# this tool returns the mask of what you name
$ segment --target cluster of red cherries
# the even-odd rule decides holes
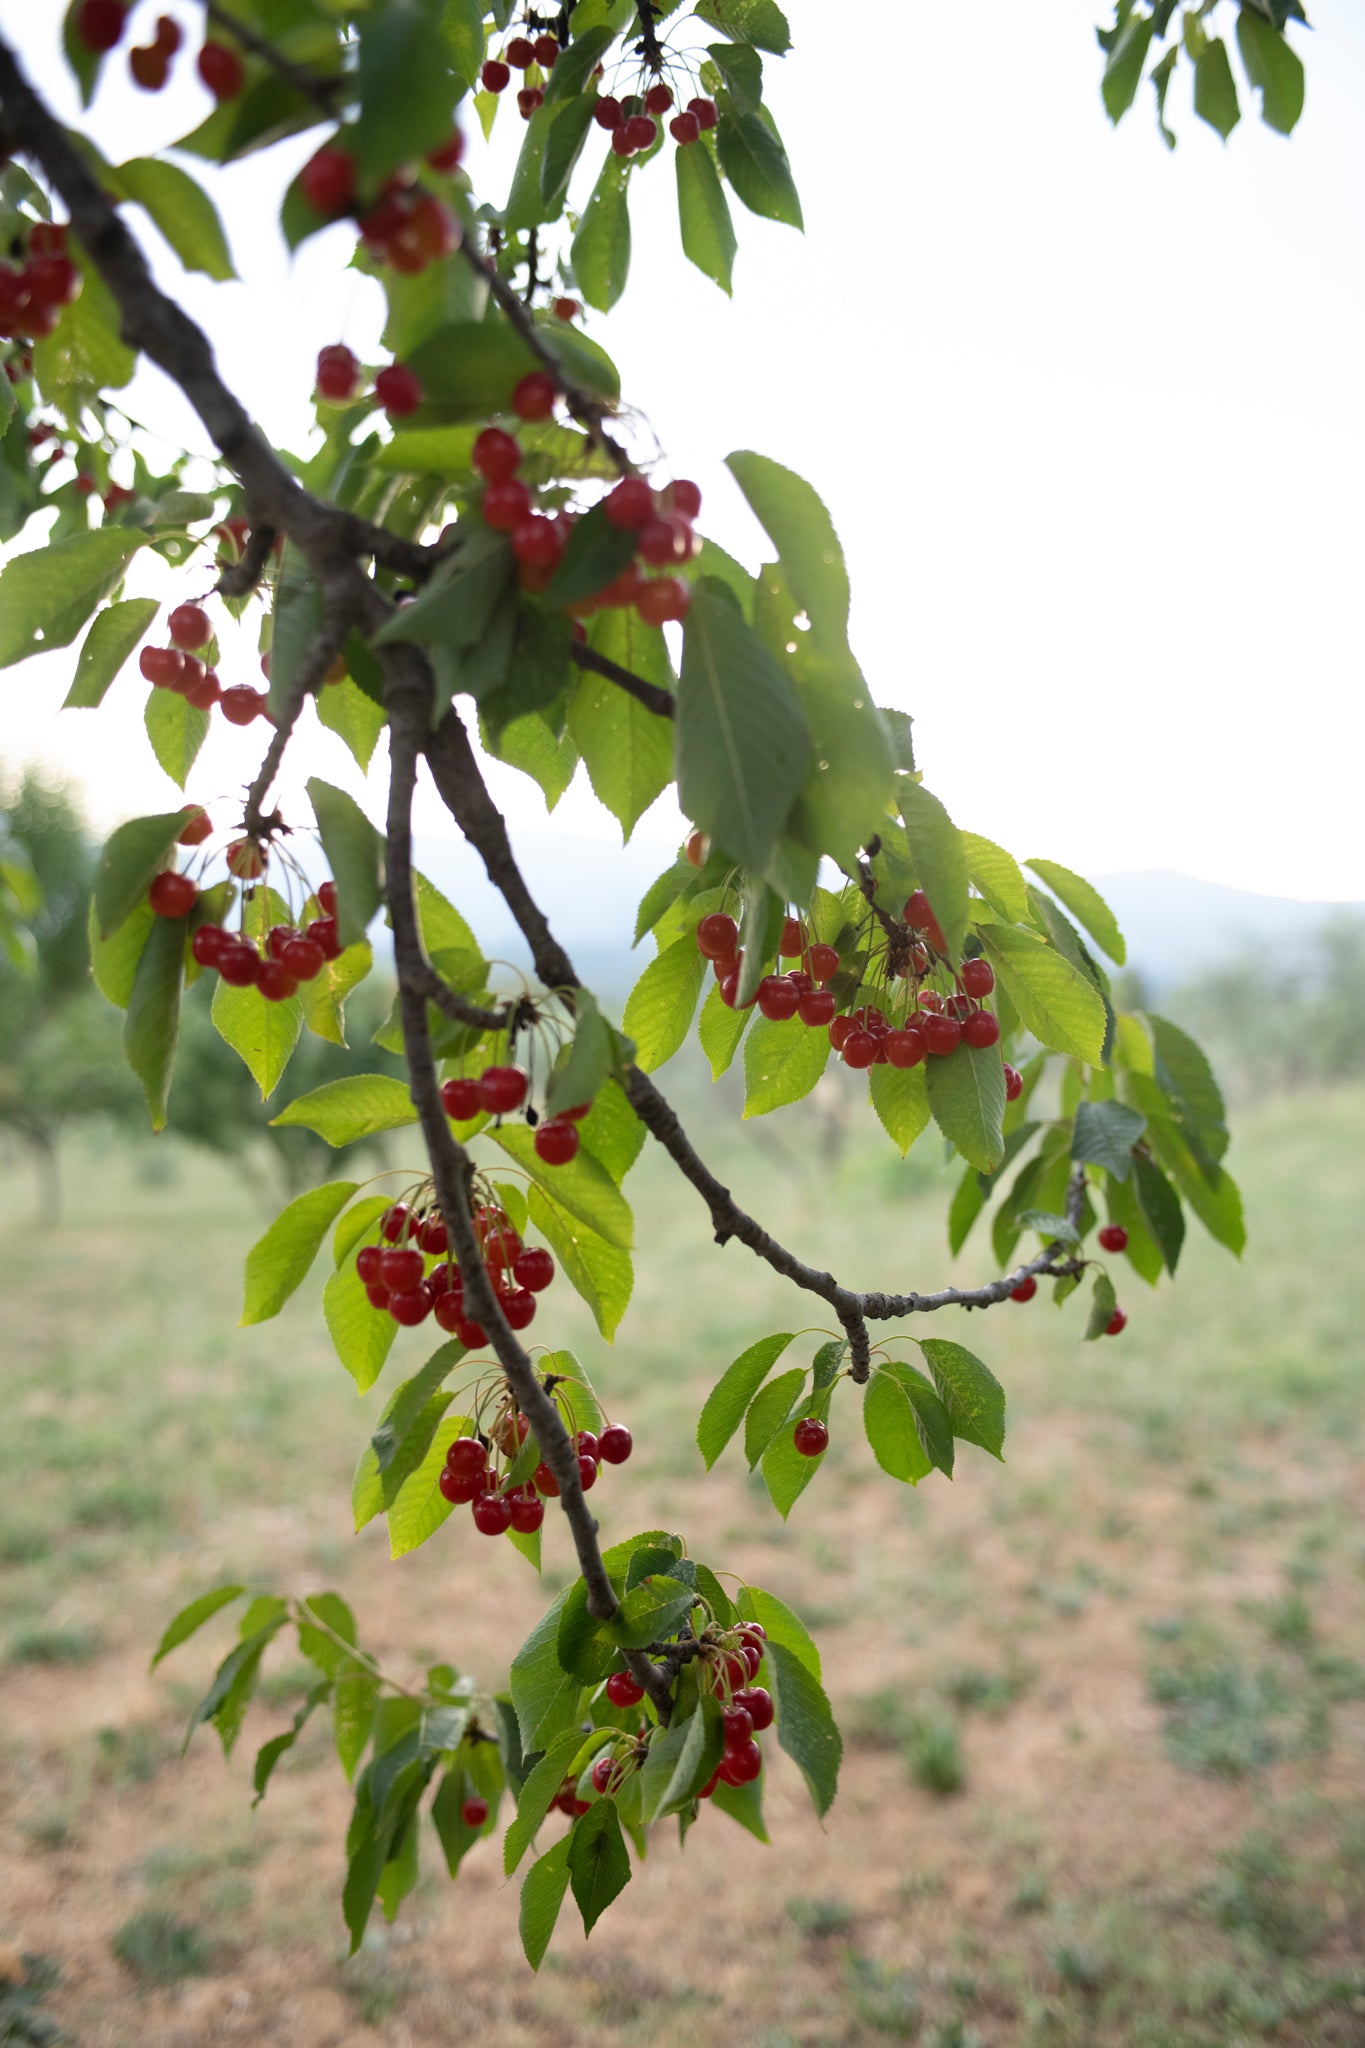
[[[334,139],[315,152],[299,173],[300,189],[311,208],[326,221],[353,215],[368,253],[406,275],[415,275],[460,247],[461,229],[457,218],[439,198],[418,184],[416,168],[404,167],[384,181],[372,205],[361,208],[356,157],[344,143]],[[457,127],[444,142],[426,155],[425,165],[445,175],[456,171],[463,157],[464,139]]]
[[[295,996],[301,983],[314,980],[326,963],[341,956],[334,883],[321,883],[317,899],[321,914],[301,925],[279,923],[269,928],[263,953],[244,932],[233,932],[218,924],[202,923],[193,931],[191,954],[200,967],[217,972],[230,987],[256,987],[267,1001],[281,1002]],[[189,874],[167,869],[153,879],[147,897],[155,915],[169,919],[188,918],[199,898],[198,886]],[[245,839],[233,842],[227,849],[228,870],[244,879],[257,880],[264,871],[264,858],[255,842]],[[204,810],[193,811],[179,837],[179,844],[196,845],[211,835],[212,825]]]
[[[75,38],[93,54],[105,55],[121,42],[133,0],[81,0],[73,19]],[[129,69],[134,82],[144,90],[159,91],[166,85],[172,60],[183,44],[182,30],[170,16],[160,16],[152,43],[129,50]],[[219,102],[235,97],[242,91],[246,76],[244,61],[234,48],[214,38],[203,43],[195,63],[200,79]]]
[[[672,89],[660,78],[642,92],[622,99],[612,95],[599,95],[592,113],[597,123],[611,134],[613,152],[625,158],[651,149],[659,135],[658,123],[676,104]],[[500,95],[510,84],[513,71],[525,74],[536,68],[543,73],[552,70],[561,50],[557,36],[543,31],[533,38],[521,34],[508,40],[500,57],[487,59],[481,68],[480,83],[489,94]],[[696,96],[669,121],[669,132],[680,146],[697,142],[703,131],[715,128],[718,116],[714,101]],[[528,83],[517,90],[517,103],[523,118],[529,120],[545,100],[542,87]]]
[[[699,1683],[722,1700],[723,1746],[722,1760],[696,1796],[709,1799],[719,1783],[737,1787],[754,1781],[761,1773],[764,1759],[755,1735],[771,1727],[776,1713],[770,1692],[755,1683],[764,1655],[767,1631],[758,1623],[744,1622],[697,1661]],[[632,1771],[644,1763],[648,1748],[628,1737],[595,1760],[591,1774],[592,1787],[599,1795],[612,1796]],[[613,1707],[628,1709],[643,1700],[644,1690],[627,1669],[608,1676],[604,1694]],[[572,1780],[566,1780],[554,1804],[567,1813],[586,1811]]]
[[[201,605],[186,602],[172,609],[168,621],[169,647],[143,647],[138,658],[141,675],[154,687],[176,692],[197,709],[210,712],[216,705],[231,725],[246,726],[259,717],[269,717],[267,695],[244,683],[223,687],[215,669],[206,665],[200,653],[212,639],[211,621]]]
[[[432,1315],[439,1326],[471,1351],[487,1343],[485,1328],[465,1313],[463,1278],[450,1253],[448,1230],[438,1208],[431,1201],[392,1204],[379,1219],[379,1242],[363,1245],[356,1254],[355,1267],[372,1306],[389,1314],[401,1326],[414,1327]],[[552,1283],[556,1270],[552,1254],[538,1246],[527,1246],[500,1205],[482,1201],[473,1211],[474,1228],[487,1276],[509,1326],[518,1331],[527,1328],[536,1314],[536,1297]],[[427,1258],[436,1262],[428,1271]]]
[[[476,1530],[485,1535],[496,1536],[512,1532],[529,1536],[543,1524],[546,1499],[560,1496],[560,1483],[543,1459],[527,1482],[509,1487],[496,1465],[498,1450],[514,1461],[530,1430],[525,1415],[508,1413],[487,1442],[482,1436],[460,1436],[449,1445],[438,1483],[443,1498],[454,1505],[469,1505]],[[626,1463],[634,1446],[631,1432],[624,1424],[609,1424],[599,1435],[589,1430],[575,1431],[579,1479],[584,1492],[595,1485],[602,1465]]]
[[[30,228],[22,266],[0,262],[0,339],[37,340],[52,334],[63,308],[77,298],[82,284],[81,273],[67,251],[67,226],[37,221]]]
[[[701,547],[693,528],[701,506],[701,494],[694,482],[680,478],[658,493],[642,475],[622,476],[601,501],[605,518],[617,531],[635,536],[635,557],[603,590],[568,607],[579,618],[604,608],[632,606],[645,623],[657,626],[686,617],[691,588],[677,576],[661,572],[690,561]],[[578,516],[565,508],[549,514],[537,510],[530,488],[517,476],[523,453],[514,435],[492,424],[477,435],[472,454],[473,466],[484,482],[481,512],[486,525],[509,536],[522,588],[534,593],[545,591],[567,547]],[[554,378],[545,371],[524,375],[512,392],[511,409],[523,422],[545,421],[552,416],[558,395]]]
[[[515,1064],[487,1065],[478,1076],[459,1076],[446,1080],[441,1089],[443,1105],[452,1120],[464,1123],[483,1113],[495,1116],[510,1115],[525,1105],[531,1083],[526,1070]],[[567,1165],[578,1153],[581,1138],[576,1125],[589,1113],[591,1102],[584,1102],[538,1120],[532,1144],[543,1164]]]

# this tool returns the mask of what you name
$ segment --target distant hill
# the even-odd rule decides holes
[[[1330,917],[1348,912],[1365,917],[1365,904],[1342,905],[1257,895],[1162,868],[1092,877],[1114,910],[1128,943],[1129,961],[1154,993],[1178,984],[1247,943],[1290,944],[1306,936]],[[675,848],[664,841],[638,839],[623,848],[612,842],[549,832],[518,834],[517,855],[530,886],[585,979],[609,996],[626,990],[639,968],[628,947],[638,901],[653,878],[673,860]],[[422,837],[416,848],[419,867],[463,909],[488,952],[520,963],[526,951],[501,899],[487,881],[479,858],[462,840]]]

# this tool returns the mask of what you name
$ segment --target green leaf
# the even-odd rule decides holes
[[[1201,1164],[1192,1153],[1178,1125],[1156,1117],[1149,1122],[1148,1137],[1162,1165],[1212,1236],[1239,1257],[1245,1245],[1246,1235],[1240,1192],[1229,1173],[1219,1167]]]
[[[237,277],[223,227],[213,202],[193,178],[181,168],[160,158],[135,158],[114,168],[115,189],[126,199],[142,207],[185,268],[223,283]]]
[[[776,1728],[780,1745],[801,1769],[818,1816],[827,1813],[836,1795],[842,1743],[828,1700],[818,1680],[803,1661],[781,1642],[770,1637],[765,1650],[776,1711]]]
[[[184,825],[184,809],[131,820],[117,828],[102,849],[94,880],[94,910],[100,937],[109,938],[133,912],[145,904],[151,882],[161,870]]]
[[[361,940],[383,901],[382,862],[383,839],[350,795],[314,776],[307,782],[307,791],[337,891],[337,918],[341,942],[346,946]]]
[[[746,1089],[743,1117],[763,1115],[807,1096],[822,1076],[831,1053],[827,1030],[808,1028],[796,1018],[778,1022],[759,1016],[744,1042]]]
[[[1142,1136],[1146,1126],[1146,1117],[1116,1100],[1080,1103],[1077,1107],[1070,1156],[1076,1163],[1093,1163],[1102,1166],[1119,1180],[1127,1179],[1133,1163],[1132,1148]]]
[[[696,1601],[695,1590],[689,1585],[667,1575],[650,1576],[624,1593],[617,1613],[610,1625],[611,1636],[623,1649],[644,1649],[673,1635]]]
[[[676,1053],[686,1039],[709,964],[698,950],[694,933],[690,930],[657,955],[644,970],[628,997],[623,1014],[623,1028],[636,1044],[636,1064],[646,1073],[654,1071]]]
[[[1110,958],[1122,967],[1126,962],[1126,945],[1113,913],[1100,895],[1089,882],[1057,863],[1034,859],[1026,863],[1059,899]]]
[[[444,0],[441,25],[451,63],[460,79],[471,86],[477,81],[485,50],[484,18],[486,10],[481,0]]]
[[[287,1206],[247,1254],[245,1274],[245,1296],[241,1324],[245,1326],[273,1318],[306,1277],[326,1233],[359,1188],[357,1183],[337,1182],[308,1191]]]
[[[209,729],[209,713],[192,705],[178,692],[154,687],[149,694],[144,713],[144,724],[156,759],[165,772],[182,790]]]
[[[589,1934],[601,1915],[621,1893],[632,1877],[630,1861],[622,1835],[621,1824],[614,1800],[601,1797],[575,1824],[569,1836],[568,1868],[574,1897],[582,1916],[585,1934]]]
[[[1112,1281],[1105,1272],[1096,1272],[1092,1294],[1092,1304],[1085,1332],[1085,1341],[1094,1341],[1103,1336],[1117,1306],[1116,1292]]]
[[[593,124],[593,113],[597,97],[596,92],[585,92],[554,105],[546,132],[539,170],[539,187],[546,220],[558,217],[566,198],[571,178]]]
[[[1104,105],[1111,122],[1117,124],[1131,105],[1138,89],[1152,36],[1155,21],[1151,14],[1133,14],[1118,33],[1109,51],[1102,78],[1101,91]]]
[[[925,1084],[928,1105],[942,1133],[977,1170],[988,1173],[998,1166],[1005,1152],[1002,1125],[1005,1103],[1004,1073],[998,1047],[978,1049],[962,1044],[946,1057],[931,1057],[925,1061]]]
[[[387,721],[383,707],[377,703],[348,676],[340,682],[320,688],[315,701],[320,723],[339,736],[363,771],[367,769],[379,737]]]
[[[598,798],[621,824],[624,838],[628,840],[638,820],[673,778],[671,722],[658,716],[606,678],[584,671],[580,676],[569,702],[568,727]],[[590,637],[593,649],[647,680],[671,691],[675,681],[661,630],[646,626],[631,609],[612,608],[599,612],[592,622]]]
[[[779,1432],[784,1428],[805,1385],[807,1376],[803,1368],[797,1367],[785,1372],[762,1388],[751,1401],[745,1417],[745,1455],[751,1470],[756,1466]]]
[[[777,1333],[758,1340],[733,1361],[706,1399],[697,1426],[697,1443],[708,1470],[713,1466],[731,1439],[772,1366],[793,1339],[792,1333]]]
[[[927,1125],[930,1115],[930,1101],[924,1063],[909,1069],[899,1069],[889,1064],[872,1066],[869,1076],[870,1098],[877,1115],[887,1133],[904,1156]]]
[[[923,1446],[907,1390],[889,1371],[874,1369],[864,1397],[863,1416],[865,1433],[879,1465],[894,1478],[915,1486],[933,1470],[933,1464]]]
[[[986,1205],[988,1180],[969,1164],[959,1181],[949,1207],[948,1218],[948,1240],[951,1254],[955,1257],[962,1247],[974,1223]],[[874,1067],[873,1075],[880,1071]]]
[[[581,1681],[562,1670],[558,1654],[558,1629],[571,1589],[566,1589],[552,1604],[514,1657],[510,1671],[510,1689],[525,1753],[548,1748],[561,1734],[577,1729],[578,1709],[582,1693]]]
[[[324,1084],[291,1102],[271,1123],[276,1126],[309,1128],[323,1138],[336,1149],[378,1133],[416,1123],[417,1119],[408,1085],[386,1075],[363,1074]]]
[[[675,168],[680,231],[683,251],[688,260],[729,295],[732,288],[732,270],[737,243],[728,203],[709,148],[702,140],[675,150]]]
[[[87,920],[87,936],[90,945],[92,976],[97,987],[107,1000],[123,1010],[127,1008],[135,981],[137,966],[154,924],[159,922],[145,896],[107,939],[101,937],[97,923],[95,903],[92,899]]]
[[[627,280],[631,255],[631,236],[628,206],[629,170],[626,161],[609,151],[584,211],[570,251],[574,274],[587,303],[599,311],[608,312],[621,297]]]
[[[371,1438],[376,1471],[384,1482],[398,1474],[392,1492],[424,1457],[443,1409],[433,1412],[433,1397],[442,1391],[442,1384],[464,1356],[463,1347],[454,1339],[440,1345],[418,1373],[402,1383],[390,1398]],[[409,1454],[408,1445],[413,1437],[420,1437],[420,1449]],[[433,1415],[430,1430],[425,1428],[427,1414]]]
[[[1262,120],[1279,133],[1289,135],[1302,114],[1305,95],[1304,67],[1282,32],[1251,5],[1244,5],[1239,14],[1236,30],[1239,49],[1249,81],[1262,93]]]
[[[1195,1153],[1216,1162],[1226,1154],[1229,1138],[1224,1101],[1209,1062],[1196,1042],[1170,1021],[1149,1013],[1147,1020],[1152,1036],[1155,1078],[1172,1105],[1171,1115]]]
[[[810,485],[789,469],[759,454],[740,450],[725,459],[750,506],[777,549],[784,576],[798,609],[808,615],[812,642],[829,654],[841,654],[847,650],[850,587],[841,549],[826,507]]]
[[[561,1787],[564,1778],[582,1743],[581,1732],[575,1728],[565,1732],[541,1756],[526,1777],[518,1799],[516,1817],[508,1829],[503,1846],[504,1873],[510,1876],[533,1841]]]
[[[396,1559],[419,1547],[448,1519],[454,1508],[440,1491],[439,1483],[449,1445],[466,1432],[466,1418],[447,1416],[440,1421],[425,1457],[399,1488],[388,1510],[388,1522],[391,1558]]]
[[[1088,978],[1042,939],[1010,926],[983,923],[979,928],[985,951],[1006,993],[1026,1028],[1048,1048],[1080,1059],[1090,1066],[1101,1064],[1106,1022],[1103,998]]]
[[[33,345],[33,380],[50,402],[58,402],[74,417],[77,409],[96,395],[124,387],[132,380],[137,358],[120,340],[120,313],[111,293],[76,241],[69,246],[81,272],[84,285],[79,298],[65,309],[53,333]]]
[[[761,1843],[767,1845],[771,1842],[764,1822],[761,1780],[757,1780],[735,1788],[719,1781],[711,1796],[711,1804],[743,1827]]]
[[[813,1480],[822,1462],[820,1457],[808,1457],[796,1449],[792,1428],[784,1426],[777,1431],[761,1459],[761,1474],[770,1498],[779,1515],[785,1522],[800,1495]],[[827,1392],[822,1398],[810,1400],[803,1411],[824,1421],[828,1416],[829,1399]]]
[[[435,419],[461,417],[482,421],[509,408],[512,390],[522,376],[541,366],[529,346],[501,315],[478,321],[454,321],[442,326],[409,355],[408,360],[427,394],[428,416]],[[561,322],[540,329],[540,340],[572,378],[597,395],[613,401],[620,396],[619,375],[601,347]]]
[[[1225,44],[1219,37],[1208,41],[1195,61],[1194,106],[1196,114],[1207,122],[1226,140],[1240,119],[1237,93]]]
[[[619,1250],[629,1250],[633,1240],[633,1220],[629,1204],[603,1167],[583,1149],[566,1165],[546,1167],[535,1152],[533,1132],[525,1125],[505,1123],[490,1130],[488,1135],[555,1202]]]
[[[1022,922],[1027,920],[1029,912],[1027,889],[1021,871],[1011,855],[990,840],[963,830],[960,835],[967,861],[970,881],[1000,919],[1006,922]]]
[[[600,503],[577,522],[546,594],[548,604],[562,607],[598,595],[634,558],[636,536],[613,525]]]
[[[1143,1221],[1160,1250],[1167,1270],[1174,1275],[1184,1239],[1185,1224],[1182,1207],[1177,1193],[1159,1167],[1141,1152],[1132,1156],[1135,1195]]]
[[[923,785],[904,783],[899,792],[906,835],[919,884],[926,893],[952,958],[959,958],[968,915],[968,865],[962,839],[942,804]]]
[[[120,584],[130,557],[143,543],[143,535],[123,528],[107,527],[49,543],[31,552],[11,557],[0,572],[0,667],[12,665],[34,654],[70,645],[92,613]]]
[[[352,1261],[340,1266],[327,1281],[323,1296],[324,1319],[339,1359],[354,1380],[359,1393],[365,1393],[378,1377],[397,1334],[398,1325],[386,1313],[376,1310],[370,1303]]]
[[[955,1437],[977,1445],[998,1458],[1002,1457],[1005,1426],[1005,1396],[1003,1388],[981,1360],[956,1342],[932,1338],[919,1340],[940,1398],[947,1412]]]
[[[337,960],[327,961],[313,980],[300,984],[298,997],[305,1024],[318,1037],[343,1047],[347,1044],[344,1027],[344,1003],[349,994],[369,973],[373,965],[373,953],[368,941],[345,948]]]
[[[581,988],[576,995],[576,1020],[567,1060],[553,1069],[546,1093],[545,1109],[552,1115],[593,1100],[608,1077],[612,1061],[612,1034],[590,991]]]
[[[227,1044],[238,1053],[259,1087],[263,1101],[272,1093],[287,1066],[302,1029],[302,1010],[297,995],[278,1002],[267,1001],[257,987],[233,987],[220,979],[215,987],[211,1012],[213,1023]]]
[[[704,1002],[698,1024],[698,1041],[710,1063],[712,1079],[716,1080],[728,1069],[747,1027],[757,1014],[753,1006],[732,1008],[724,1003],[717,984],[713,983]]]
[[[573,40],[560,54],[545,84],[545,100],[551,104],[579,93],[589,87],[594,70],[616,38],[617,28],[610,25],[585,27],[581,25],[582,8],[573,23]]]
[[[124,600],[106,607],[94,618],[80,651],[72,684],[61,708],[95,708],[102,702],[104,695],[134,650],[138,647],[161,606],[154,598]]]
[[[358,181],[363,189],[374,189],[401,164],[420,156],[444,142],[450,133],[456,89],[448,68],[447,46],[439,24],[439,11],[414,0],[388,0],[385,6],[359,15],[359,116],[347,139],[357,163]]]
[[[533,1186],[530,1192],[530,1217],[556,1256],[571,1285],[589,1307],[603,1336],[610,1342],[630,1301],[633,1285],[633,1268],[629,1253],[612,1244],[554,1199],[543,1187]]]
[[[526,1959],[533,1971],[538,1971],[549,1945],[569,1883],[569,1857],[573,1836],[570,1832],[563,1837],[531,1867],[522,1885],[519,1915],[519,1931]]]
[[[167,1104],[179,1028],[184,950],[188,920],[154,917],[152,928],[139,958],[125,1020],[124,1045],[127,1062],[142,1084],[154,1131],[166,1127]]]
[[[365,1668],[356,1668],[346,1672],[337,1680],[333,1701],[333,1726],[335,1747],[346,1778],[350,1780],[369,1740],[380,1695],[378,1678]]]
[[[244,1584],[232,1584],[219,1587],[198,1597],[183,1608],[172,1620],[161,1637],[149,1668],[153,1669],[173,1650],[182,1644],[219,1611],[248,1590]]]
[[[789,1607],[774,1595],[758,1588],[746,1586],[739,1596],[738,1607],[742,1619],[761,1622],[769,1639],[782,1644],[818,1682],[822,1674],[821,1658],[817,1646],[805,1626]]]
[[[791,46],[790,33],[785,16],[774,0],[700,0],[694,11],[698,17],[719,29],[733,41],[749,44],[782,56]]]
[[[784,148],[772,129],[758,113],[735,114],[723,108],[715,132],[717,152],[722,170],[743,204],[756,215],[803,229],[801,206]]]
[[[761,875],[776,848],[788,814],[804,780],[810,752],[804,711],[789,679],[719,585],[705,577],[696,588],[686,622],[676,725],[678,800],[684,812],[748,870]]]

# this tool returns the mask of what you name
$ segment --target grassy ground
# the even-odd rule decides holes
[[[820,1476],[784,1531],[732,1456],[706,1477],[691,1442],[702,1393],[744,1343],[807,1312],[737,1248],[716,1252],[690,1195],[647,1159],[630,1185],[644,1244],[635,1304],[610,1357],[557,1287],[533,1333],[581,1349],[640,1448],[596,1495],[608,1537],[666,1524],[792,1601],[815,1627],[850,1744],[842,1791],[822,1835],[784,1759],[769,1774],[770,1850],[707,1818],[682,1855],[665,1839],[586,1947],[569,1912],[538,1980],[525,1971],[495,1847],[475,1852],[456,1888],[428,1873],[394,1929],[377,1928],[348,1966],[337,1902],[346,1799],[322,1729],[308,1735],[253,1815],[246,1757],[293,1712],[299,1676],[283,1652],[229,1768],[205,1735],[178,1761],[183,1718],[223,1642],[210,1631],[149,1678],[147,1653],[170,1611],[216,1578],[254,1575],[299,1592],[336,1585],[394,1669],[440,1655],[496,1684],[543,1596],[523,1561],[457,1522],[396,1565],[378,1528],[350,1534],[349,1475],[384,1393],[359,1401],[329,1351],[311,1285],[276,1325],[235,1332],[241,1255],[266,1218],[242,1181],[164,1145],[71,1158],[67,1214],[43,1224],[20,1165],[1,1188],[6,1409],[0,1445],[0,2039],[39,2040],[47,2016],[89,2048],[198,2048],[211,2042],[432,2044],[476,2032],[484,2046],[841,2048],[901,2039],[933,2048],[1211,2048],[1267,2041],[1311,2048],[1365,2043],[1365,1554],[1360,1523],[1365,1090],[1267,1105],[1243,1119],[1232,1161],[1247,1194],[1253,1242],[1244,1264],[1193,1241],[1178,1291],[1124,1288],[1131,1324],[1119,1342],[1079,1346],[1080,1302],[936,1321],[990,1358],[1011,1397],[1005,1467],[967,1449],[955,1481],[902,1490],[875,1469],[848,1401]],[[930,1153],[904,1167],[868,1139],[827,1158],[799,1113],[716,1141],[733,1184],[799,1246],[859,1282],[942,1278],[942,1184]],[[402,1336],[386,1378],[423,1355],[421,1337]],[[568,1548],[555,1541],[545,1576],[563,1584]],[[970,1241],[960,1270],[979,1275],[989,1251]]]

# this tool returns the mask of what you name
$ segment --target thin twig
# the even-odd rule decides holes
[[[214,588],[217,595],[230,598],[246,597],[256,590],[263,577],[276,539],[275,529],[264,523],[250,528],[240,560],[223,569]]]
[[[349,84],[345,78],[320,78],[295,65],[262,36],[240,20],[217,0],[204,0],[205,13],[209,21],[229,34],[242,47],[263,60],[302,97],[316,105],[324,118],[335,119],[335,98]]]
[[[657,716],[672,720],[676,715],[676,702],[672,692],[635,674],[583,642],[575,640],[570,645],[571,660],[581,669],[599,675],[612,682]]]

